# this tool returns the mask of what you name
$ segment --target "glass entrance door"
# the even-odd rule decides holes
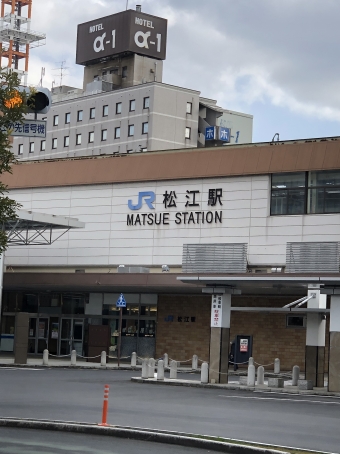
[[[38,318],[37,321],[37,330],[38,338],[37,349],[37,353],[43,353],[44,350],[49,348],[48,347],[49,325],[49,318],[45,317],[43,318]]]
[[[70,354],[73,349],[76,350],[78,355],[83,355],[83,346],[84,326],[84,322],[83,320],[68,318],[63,318],[61,321],[61,327],[60,350],[60,354],[65,355]]]

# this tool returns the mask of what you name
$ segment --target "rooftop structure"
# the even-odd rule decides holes
[[[46,35],[31,30],[32,0],[1,0],[0,36],[0,67],[4,66],[2,59],[7,59],[7,68],[16,71],[22,79],[21,84],[27,86],[27,80],[29,61],[29,53],[31,48],[45,44]],[[22,66],[20,63],[21,59],[24,63]]]

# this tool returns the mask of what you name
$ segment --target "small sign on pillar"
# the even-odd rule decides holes
[[[212,295],[211,318],[211,327],[218,328],[230,328],[230,314],[231,300],[230,295],[225,294],[221,295],[220,293],[216,295]]]

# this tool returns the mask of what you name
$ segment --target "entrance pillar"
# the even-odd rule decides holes
[[[14,351],[14,364],[27,364],[28,337],[29,331],[29,313],[20,312],[15,315],[15,328]]]
[[[325,343],[326,321],[323,314],[317,313],[307,312],[306,340],[305,361],[305,374],[306,380],[311,380],[313,384],[313,387],[324,387],[324,371],[325,349]],[[312,297],[307,304],[308,309],[318,309],[322,308],[326,309],[326,305],[327,295],[320,294],[320,289],[318,285],[310,284],[308,290],[308,297]]]
[[[230,340],[230,322],[231,300],[231,294],[212,294],[211,313],[211,330],[210,347],[209,370],[209,381],[213,380],[217,383],[228,383],[229,346]]]
[[[329,351],[328,384],[328,391],[336,392],[340,392],[340,325],[340,295],[331,295],[330,322],[330,338]]]

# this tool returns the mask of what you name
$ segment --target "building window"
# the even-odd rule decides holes
[[[127,76],[127,70],[128,70],[127,66],[124,66],[122,69],[122,78],[126,78]]]
[[[76,134],[76,145],[81,145],[82,137],[83,136],[79,133],[80,134]]]
[[[23,144],[19,144],[18,147],[18,155],[22,155],[23,153]]]
[[[66,113],[65,116],[65,124],[69,124],[70,123],[71,115],[70,113]]]
[[[129,125],[128,128],[128,135],[129,137],[134,136],[134,125]]]
[[[186,127],[185,130],[185,137],[186,139],[190,139],[191,137],[191,129],[190,127]]]
[[[115,133],[114,137],[115,139],[119,139],[121,136],[121,129],[120,127],[116,127],[115,129]]]
[[[142,122],[142,134],[148,134],[148,122],[144,122],[143,124]]]
[[[90,119],[94,119],[95,117],[95,108],[90,108]]]
[[[101,131],[101,139],[102,141],[106,141],[107,139],[107,129],[105,129]]]
[[[57,149],[57,138],[53,138],[52,141],[52,149]]]
[[[108,115],[108,105],[104,105],[103,108],[103,117],[107,117]]]
[[[330,171],[315,171],[309,172],[308,179],[308,202],[307,200],[308,213],[312,214],[323,213],[340,213],[340,170],[332,170]]]
[[[69,136],[65,136],[64,139],[64,147],[69,147]]]
[[[79,110],[77,113],[77,120],[78,122],[83,120],[83,110]]]
[[[89,132],[89,136],[88,141],[89,143],[93,143],[94,141],[94,132]]]
[[[296,172],[294,173],[288,173],[274,174],[272,175],[271,194],[271,215],[289,215],[304,214],[306,211],[306,172]]]
[[[192,114],[192,104],[191,102],[187,102],[186,109],[186,113],[188,114]]]
[[[148,97],[144,97],[143,102],[143,109],[149,109],[150,105],[150,98]]]
[[[130,112],[135,111],[135,100],[130,100],[129,106],[129,110]]]
[[[58,126],[59,122],[59,117],[58,115],[54,115],[53,120],[53,126]]]
[[[40,151],[45,151],[46,147],[46,140],[41,140],[40,147]]]
[[[296,315],[292,316],[291,315],[287,315],[286,318],[286,327],[293,328],[304,328],[305,326],[305,320],[306,320],[305,316],[300,316]]]
[[[123,103],[119,102],[117,103],[116,104],[116,114],[121,114],[122,112],[122,104]]]
[[[29,145],[29,153],[34,153],[34,142],[30,142]]]

